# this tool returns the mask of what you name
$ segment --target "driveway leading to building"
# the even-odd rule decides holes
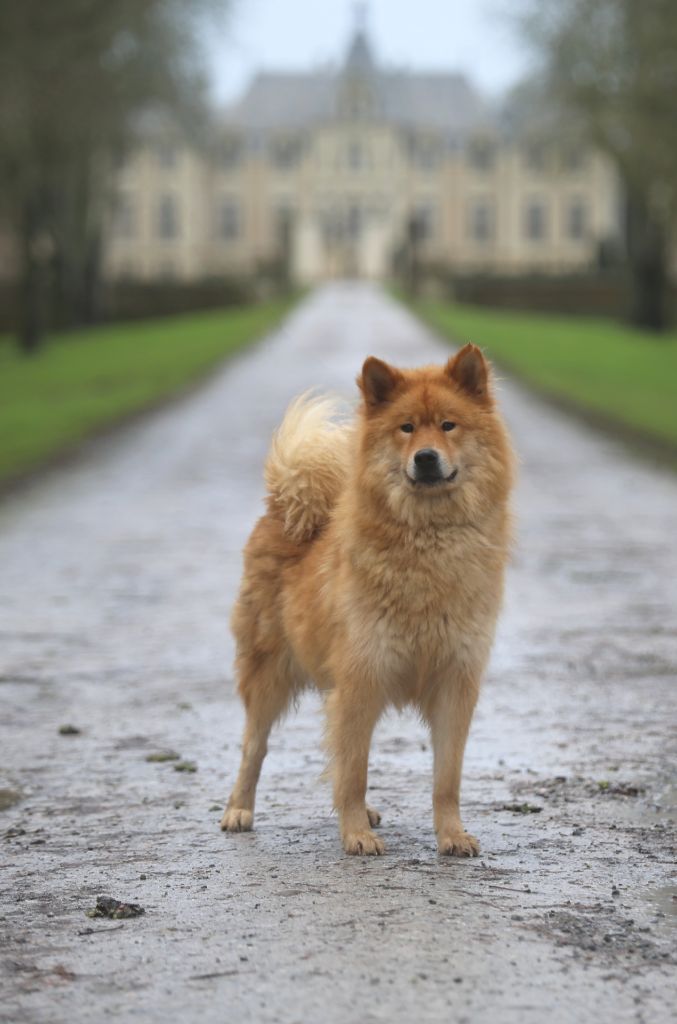
[[[409,715],[389,717],[379,728],[373,750],[369,800],[382,810],[386,857],[366,860],[343,857],[322,768],[320,706],[313,695],[274,734],[259,793],[256,832],[224,836],[218,828],[221,807],[237,766],[242,715],[232,681],[228,614],[239,580],[241,547],[262,505],[261,468],[269,438],[291,396],[311,386],[354,395],[354,377],[369,352],[408,365],[445,358],[446,349],[387,296],[368,285],[340,283],[311,294],[278,332],[220,370],[200,392],[94,446],[77,464],[45,478],[0,507],[0,853],[2,1021],[443,1021],[504,1022],[669,1021],[675,1007],[674,766],[677,564],[674,542],[677,482],[503,380],[500,395],[523,462],[518,495],[519,539],[498,640],[468,748],[464,792],[466,825],[482,841],[482,856],[473,862],[437,858],[430,815],[431,756],[424,728]],[[113,922],[84,916],[100,893],[144,905],[145,915]],[[182,761],[147,759],[171,751]]]

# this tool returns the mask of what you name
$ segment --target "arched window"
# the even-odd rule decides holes
[[[133,198],[127,193],[121,193],[118,197],[115,208],[114,223],[114,231],[118,238],[123,239],[132,239],[136,233],[136,208]]]
[[[224,240],[233,240],[239,237],[242,232],[242,220],[240,204],[234,197],[223,197],[220,201],[217,209],[216,224],[218,237]]]
[[[566,211],[566,235],[570,240],[579,241],[585,238],[587,227],[587,213],[586,206],[583,200],[579,198],[575,198],[570,201]]]
[[[532,241],[541,241],[545,239],[547,235],[547,209],[544,201],[535,199],[530,201],[525,208],[525,213],[524,230],[526,238]]]
[[[467,156],[469,165],[476,171],[487,173],[494,169],[496,160],[496,146],[492,140],[488,139],[476,139],[471,142],[469,147]]]
[[[160,168],[164,170],[170,170],[175,168],[177,163],[177,151],[175,146],[168,142],[163,142],[157,146],[157,161]]]
[[[176,198],[171,195],[165,195],[160,198],[158,209],[158,236],[164,240],[174,240],[179,234],[179,227],[178,206]]]
[[[414,223],[417,240],[424,242],[434,239],[437,234],[439,223],[439,211],[436,204],[432,201],[422,201],[415,206],[414,213]]]
[[[486,198],[483,198],[473,201],[470,207],[469,222],[469,233],[471,238],[478,242],[488,242],[494,237],[495,229],[495,210],[493,201]]]

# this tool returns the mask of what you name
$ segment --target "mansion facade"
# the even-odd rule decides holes
[[[458,272],[530,273],[583,271],[595,266],[602,245],[619,237],[619,194],[613,171],[602,155],[582,148],[572,136],[553,141],[542,129],[544,120],[489,105],[460,74],[402,72],[377,65],[365,29],[357,28],[342,66],[311,73],[259,74],[244,95],[213,124],[207,143],[190,145],[170,128],[152,130],[118,173],[116,208],[105,237],[104,266],[108,278],[194,280],[228,274],[250,274],[283,261],[296,282],[306,284],[337,276],[388,277],[398,256],[414,239],[420,263],[443,266]]]

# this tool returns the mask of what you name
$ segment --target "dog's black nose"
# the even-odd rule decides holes
[[[414,458],[415,465],[422,470],[430,470],[437,466],[438,460],[438,453],[433,449],[428,448],[426,449],[422,449],[415,453]]]

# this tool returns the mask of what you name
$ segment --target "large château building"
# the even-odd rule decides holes
[[[617,236],[619,200],[613,171],[601,155],[581,147],[572,136],[543,133],[543,116],[528,116],[529,106],[488,104],[461,74],[418,73],[381,67],[376,61],[364,25],[358,25],[342,66],[313,72],[258,74],[244,95],[214,123],[207,143],[189,145],[173,130],[156,126],[119,172],[117,208],[105,240],[105,269],[108,277],[192,280],[226,274],[249,274],[283,260],[298,283],[310,283],[334,276],[387,277],[399,252],[414,238],[419,262],[461,272],[567,272],[594,267],[601,245]]]

